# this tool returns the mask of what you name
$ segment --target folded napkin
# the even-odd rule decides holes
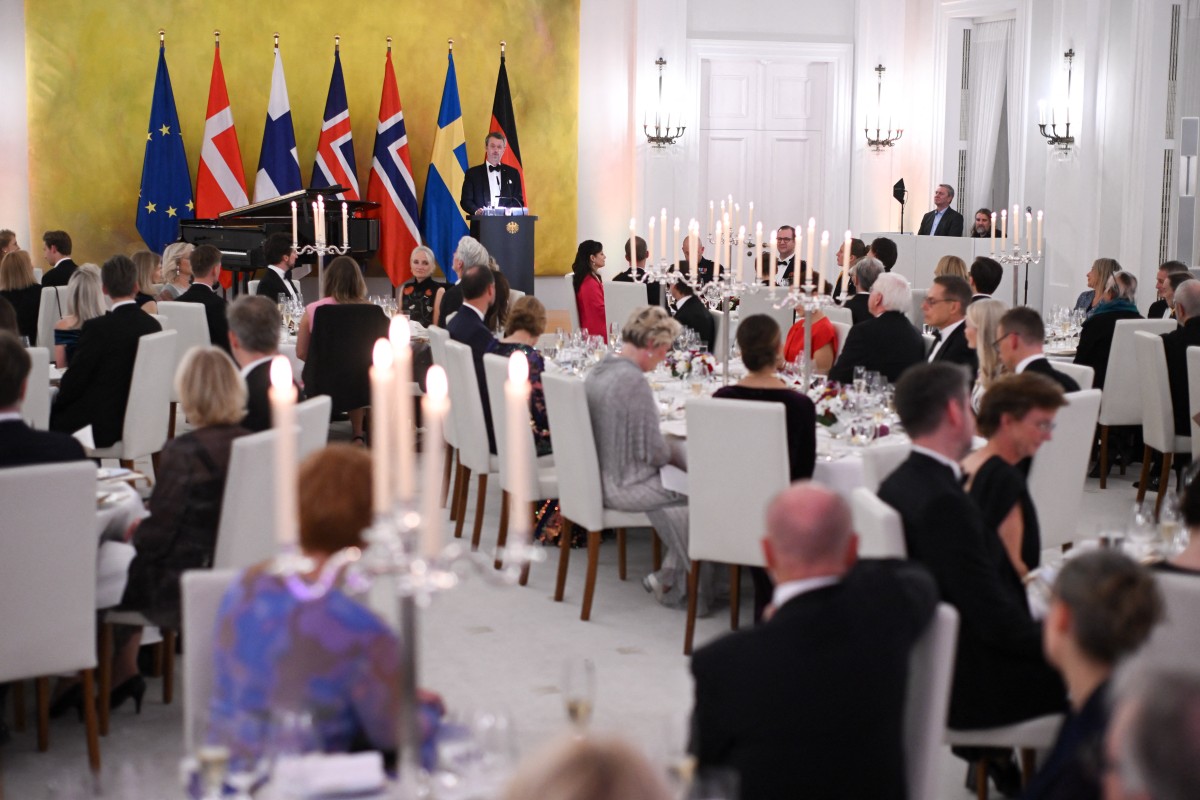
[[[365,752],[353,754],[308,754],[303,756],[282,758],[277,762],[273,778],[280,788],[301,797],[314,798],[361,794],[382,789],[385,781],[382,755],[378,752]]]

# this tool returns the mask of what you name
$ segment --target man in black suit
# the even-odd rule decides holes
[[[43,254],[46,261],[52,268],[43,274],[41,283],[43,287],[52,286],[66,286],[71,276],[78,267],[70,257],[72,250],[72,242],[68,233],[60,230],[53,230],[43,233],[44,250]]]
[[[271,360],[277,356],[282,319],[277,306],[264,297],[243,296],[228,307],[228,347],[247,385],[247,413],[240,425],[254,433],[271,428],[271,411],[269,397]],[[304,392],[292,379],[297,389],[297,402],[305,400]]]
[[[793,275],[794,269],[798,264],[801,271],[800,281],[802,285],[810,280],[815,284],[819,281],[815,275],[809,273],[807,262],[800,259],[796,251],[796,232],[794,226],[784,225],[778,228],[776,232],[777,261],[774,275],[768,275],[768,284],[776,286],[791,286],[793,282]],[[764,273],[769,273],[769,252],[764,251],[763,257],[764,265],[760,270]]]
[[[697,279],[700,284],[707,284],[719,276],[720,268],[711,260],[704,257],[704,242],[697,237]],[[677,269],[683,274],[690,277],[690,236],[683,238],[681,246],[683,257],[676,265]]]
[[[464,272],[459,283],[463,298],[463,305],[447,326],[451,339],[471,347],[488,436],[490,451],[496,453],[495,437],[483,360],[484,355],[496,349],[497,341],[483,321],[485,314],[495,299],[495,277],[488,266],[474,266]]]
[[[1057,673],[1044,660],[1040,625],[1031,616],[1024,588],[995,529],[986,527],[981,512],[962,488],[963,473],[958,461],[969,452],[975,429],[966,370],[957,364],[935,363],[914,367],[897,383],[895,403],[900,420],[912,440],[913,452],[882,484],[877,495],[900,513],[909,558],[925,565],[936,579],[942,600],[955,606],[961,618],[948,720],[951,729],[975,729],[1005,725],[1065,710],[1067,693]],[[968,760],[987,759],[989,774],[1007,784],[1017,772],[1009,752],[961,752]]]
[[[625,283],[634,282],[645,282],[647,294],[647,303],[652,306],[661,305],[661,285],[654,281],[648,281],[644,279],[648,256],[648,249],[646,241],[640,235],[635,242],[627,240],[624,248],[626,261],[628,265],[627,269],[613,276],[612,281]],[[636,248],[636,254],[632,251]]]
[[[862,366],[871,371],[879,371],[893,384],[906,369],[925,360],[924,341],[907,317],[907,312],[911,305],[911,289],[907,279],[897,273],[885,273],[877,278],[869,294],[868,309],[873,318],[852,327],[845,340],[843,348],[829,374],[829,380],[847,384],[853,380],[854,367]]]
[[[72,437],[63,433],[33,430],[22,418],[21,411],[32,364],[30,357],[14,334],[0,330],[0,468],[80,460],[86,457],[83,447]],[[36,376],[41,380],[47,380],[46,376]]]
[[[291,276],[298,257],[290,237],[284,233],[276,233],[269,236],[264,244],[264,255],[269,265],[265,270],[256,290],[257,295],[266,297],[275,303],[279,303],[279,295],[284,294],[294,300],[301,299],[300,289]],[[193,255],[192,267],[194,272],[195,264]]]
[[[999,286],[1003,276],[1003,266],[990,257],[978,256],[971,265],[969,269],[970,285],[974,293],[970,302],[973,303],[982,299],[992,299],[993,295]]]
[[[219,279],[221,267],[221,251],[213,245],[201,245],[195,248],[191,256],[191,262],[193,273],[193,282],[189,289],[179,296],[178,302],[198,303],[204,306],[211,343],[230,353],[230,347],[226,315],[227,305],[223,297],[217,293],[217,283]]]
[[[933,198],[935,209],[924,215],[917,235],[928,235],[961,237],[964,229],[964,221],[962,215],[949,206],[955,195],[955,189],[948,184],[940,184],[935,191]]]
[[[102,291],[112,299],[113,305],[107,314],[84,323],[70,368],[64,374],[52,409],[51,429],[70,434],[90,424],[95,444],[98,448],[109,447],[121,439],[129,391],[140,337],[163,330],[158,321],[137,306],[134,298],[138,289],[136,267],[128,257],[116,254],[101,267]]]
[[[521,208],[525,205],[520,173],[514,167],[501,163],[507,145],[504,136],[498,132],[490,132],[485,139],[486,156],[485,163],[468,169],[465,174],[460,197],[460,206],[467,215],[482,213],[486,208],[501,207]]]
[[[696,651],[691,663],[695,687],[692,748],[700,768],[723,767],[739,771],[741,796],[758,800],[808,798],[905,798],[903,720],[909,657],[913,644],[929,623],[937,603],[937,589],[927,572],[916,563],[899,561],[858,561],[849,505],[833,491],[802,480],[780,494],[769,507],[763,547],[767,565],[775,581],[773,611],[767,622],[753,629],[728,635]]]
[[[1157,298],[1150,306],[1147,313],[1147,319],[1160,319],[1169,316],[1172,310],[1171,305],[1165,298],[1174,294],[1170,281],[1172,275],[1190,275],[1190,270],[1186,264],[1177,260],[1171,260],[1161,264],[1156,273],[1155,287]]]
[[[965,334],[965,311],[971,300],[972,292],[968,282],[957,276],[946,275],[935,278],[922,303],[922,308],[925,324],[934,328],[934,343],[927,360],[931,363],[941,361],[960,364],[969,368],[973,382],[978,371],[978,357],[976,352],[969,347]]]
[[[692,329],[707,347],[710,353],[715,352],[716,323],[712,314],[700,299],[696,297],[693,289],[685,283],[677,282],[670,285],[668,290],[675,303],[674,319],[683,326]]]
[[[1018,375],[1026,370],[1044,375],[1057,382],[1065,393],[1080,391],[1080,386],[1073,378],[1053,368],[1052,363],[1043,355],[1043,345],[1045,336],[1044,325],[1039,313],[1029,307],[1018,307],[1008,311],[999,319],[996,335],[997,356],[1008,372]]]
[[[1176,436],[1192,436],[1188,381],[1187,348],[1200,345],[1200,281],[1187,281],[1180,284],[1174,295],[1176,316],[1181,325],[1174,330],[1162,335],[1166,357],[1168,376],[1174,416]]]
[[[870,292],[879,276],[884,273],[884,265],[877,259],[869,256],[865,256],[856,262],[852,277],[856,290],[846,302],[844,307],[849,309],[852,314],[852,324],[855,325],[873,318],[869,308],[869,298]]]

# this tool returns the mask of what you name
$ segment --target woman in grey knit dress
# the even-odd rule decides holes
[[[586,376],[585,389],[599,458],[604,505],[624,511],[645,511],[667,550],[660,570],[645,577],[643,584],[664,605],[678,605],[685,596],[689,563],[687,555],[688,510],[686,497],[663,487],[658,470],[671,461],[671,451],[661,432],[657,403],[644,374],[653,370],[665,357],[681,328],[662,308],[648,306],[635,309],[622,330],[623,349],[617,355],[609,355]],[[711,582],[710,570],[702,571],[698,604],[703,611],[709,605]]]

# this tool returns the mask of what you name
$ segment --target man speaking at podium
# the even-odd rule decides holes
[[[465,175],[459,204],[467,215],[483,213],[486,208],[505,207],[519,208],[525,206],[520,174],[515,168],[500,163],[507,146],[505,137],[500,132],[490,132],[485,139],[486,163],[470,168]]]

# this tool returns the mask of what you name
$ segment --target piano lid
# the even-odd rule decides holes
[[[337,194],[345,191],[345,187],[336,185],[315,189],[299,190],[283,195],[220,213],[217,218],[224,219],[235,217],[268,217],[272,216],[291,217],[290,203],[296,201],[300,215],[306,217],[311,214],[311,204],[320,195],[326,196],[326,205],[330,210],[343,201],[335,199]],[[377,208],[381,205],[375,201],[346,201],[350,213]]]

